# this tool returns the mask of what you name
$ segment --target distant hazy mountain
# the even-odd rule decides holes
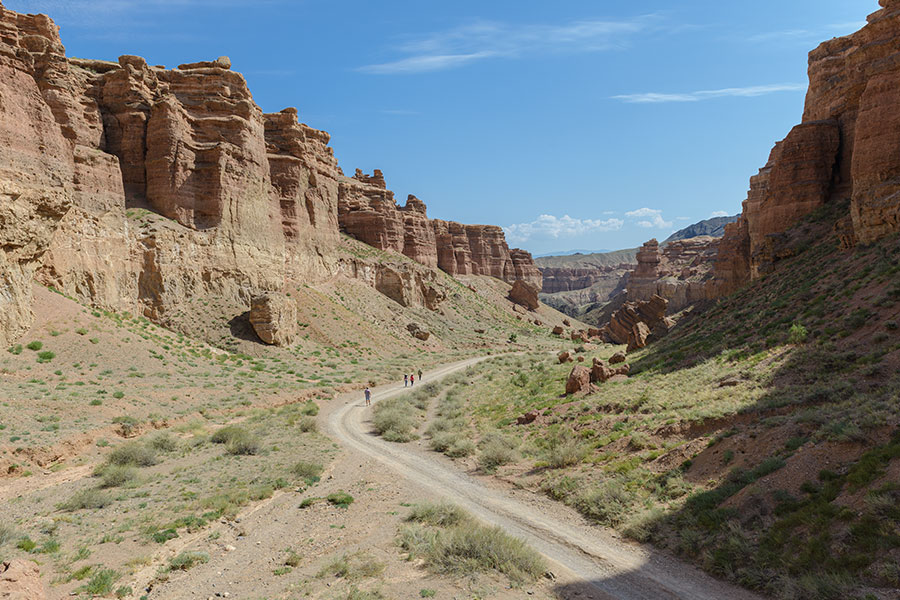
[[[606,249],[594,250],[578,249],[574,249],[574,250],[551,252],[546,253],[534,256],[534,258],[538,258],[558,256],[568,256],[578,254],[586,255],[587,254],[594,254],[610,252],[610,250]]]
[[[731,223],[737,220],[739,215],[734,216],[716,217],[698,222],[676,232],[662,242],[665,243],[704,235],[715,237],[722,237],[724,234],[724,228],[726,224]]]

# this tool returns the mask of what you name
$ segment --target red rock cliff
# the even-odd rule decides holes
[[[855,242],[871,243],[886,235],[900,231],[900,110],[900,4],[897,0],[880,0],[882,9],[869,16],[867,25],[854,34],[823,43],[809,54],[809,85],[802,122],[775,146],[765,167],[752,179],[741,220],[727,229],[712,288],[715,294],[727,293],[769,270],[778,259],[777,236],[823,203],[849,200],[849,215],[835,227],[843,247],[851,247]]]
[[[512,283],[520,278],[540,290],[541,276],[529,252],[508,248],[502,228],[488,225],[464,225],[456,222],[427,219],[425,203],[410,194],[404,207],[397,206],[392,191],[387,190],[383,174],[377,169],[371,177],[358,170],[353,178],[344,180],[340,186],[338,215],[341,229],[359,240],[382,250],[390,250],[401,253],[424,265],[437,267],[451,275],[487,275]]]

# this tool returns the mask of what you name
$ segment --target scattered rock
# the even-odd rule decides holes
[[[569,327],[571,326],[571,322],[567,319],[564,319],[563,321],[563,325]]]
[[[634,350],[646,347],[651,333],[650,328],[647,324],[639,320],[633,327],[627,341],[627,347],[626,352],[630,352]]]
[[[571,351],[563,351],[558,354],[558,360],[560,364],[567,362],[573,362]]]
[[[517,279],[513,284],[508,296],[510,300],[530,310],[537,310],[540,304],[538,297],[539,288],[536,288],[523,280]]]
[[[586,336],[585,336],[584,332],[578,331],[573,331],[570,336],[572,341],[581,342],[586,342],[587,340]]]
[[[581,365],[575,365],[571,371],[566,383],[566,394],[569,395],[580,393],[586,393],[591,391],[591,370]]]
[[[564,332],[564,331],[563,327],[559,326],[554,326],[551,332],[555,335],[561,336]]]
[[[584,356],[578,356],[577,358],[577,362],[584,362],[585,358]]]
[[[268,344],[279,346],[289,346],[294,343],[298,330],[298,316],[296,303],[284,294],[280,293],[270,293],[252,298],[249,320],[255,331],[262,341]]]
[[[431,335],[430,332],[422,328],[419,324],[415,323],[411,323],[407,325],[407,329],[412,336],[422,341],[427,341]]]
[[[615,364],[624,362],[626,359],[626,355],[623,351],[618,351],[608,359],[610,364]]]
[[[539,411],[530,411],[516,418],[516,423],[519,425],[523,425],[532,423],[537,419],[539,415]]]
[[[482,334],[486,333],[485,332],[485,330],[483,329],[474,329],[475,333]]]

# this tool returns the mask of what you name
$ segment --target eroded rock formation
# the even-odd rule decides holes
[[[411,196],[404,208],[397,208],[381,174],[344,178],[330,147],[328,134],[300,123],[295,108],[267,115],[255,104],[245,81],[227,58],[182,64],[176,70],[148,65],[142,57],[125,55],[116,62],[67,58],[56,25],[46,16],[20,14],[0,7],[0,344],[20,335],[31,323],[31,283],[34,279],[95,306],[140,314],[178,329],[179,308],[191,297],[213,297],[236,316],[249,309],[252,298],[288,288],[290,282],[319,282],[340,272],[355,275],[404,305],[435,308],[446,296],[429,269],[439,265],[434,224],[426,218],[424,203]],[[471,259],[463,271],[541,283],[528,253],[509,251],[499,231],[465,227]],[[372,259],[340,252],[339,201],[364,207],[355,235],[377,247],[404,253],[420,266],[375,265]]]
[[[401,253],[426,266],[439,268],[451,275],[488,275],[512,283],[519,279],[540,288],[541,275],[529,253],[520,249],[509,249],[502,229],[496,226],[468,225],[448,221],[427,219],[426,204],[413,195],[408,196],[405,206],[398,206],[391,191],[387,189],[383,174],[379,169],[369,176],[358,169],[353,177],[342,182],[339,189],[339,224],[344,232],[376,248]]]
[[[539,306],[538,293],[538,289],[521,279],[517,279],[514,283],[509,293],[509,299],[515,303],[525,307],[529,310],[536,310]]]
[[[667,331],[674,325],[673,321],[666,316],[668,301],[660,296],[654,295],[648,301],[626,302],[620,309],[613,313],[609,323],[601,329],[602,335],[611,342],[617,344],[629,344],[630,340],[638,339],[643,343],[639,347],[646,345],[648,334],[652,331],[663,333]],[[639,323],[645,325],[647,329],[646,335],[639,326],[637,333],[635,329]]]
[[[668,311],[674,312],[710,297],[708,284],[712,280],[714,267],[721,239],[708,236],[702,236],[669,242],[661,248],[655,239],[646,242],[637,254],[638,266],[627,278],[627,301],[650,300],[655,294],[668,300]]]
[[[265,343],[280,346],[289,346],[294,343],[298,330],[298,313],[296,303],[284,294],[278,293],[271,293],[252,298],[249,320],[255,332]]]
[[[715,294],[729,293],[748,281],[772,269],[777,261],[791,253],[782,251],[778,236],[819,205],[849,200],[849,215],[840,220],[835,230],[841,246],[848,249],[858,242],[869,243],[900,230],[900,113],[896,110],[900,101],[900,4],[895,0],[880,0],[882,9],[869,16],[867,25],[854,34],[825,42],[809,54],[809,85],[802,122],[775,146],[765,167],[753,178],[740,221],[727,227],[711,290]]]

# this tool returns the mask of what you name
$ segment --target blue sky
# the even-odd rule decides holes
[[[774,142],[784,137],[802,115],[808,52],[822,40],[856,31],[878,7],[876,0],[757,0],[750,2],[711,0],[558,0],[430,1],[246,0],[4,0],[7,9],[48,13],[60,24],[69,55],[114,60],[121,54],[137,54],[166,67],[227,54],[247,79],[256,101],[268,112],[296,105],[302,121],[332,133],[332,143],[345,173],[380,168],[401,201],[411,192],[426,201],[431,217],[506,226],[510,242],[539,254],[556,250],[631,247],[711,215],[738,213],[751,176],[763,165]]]

